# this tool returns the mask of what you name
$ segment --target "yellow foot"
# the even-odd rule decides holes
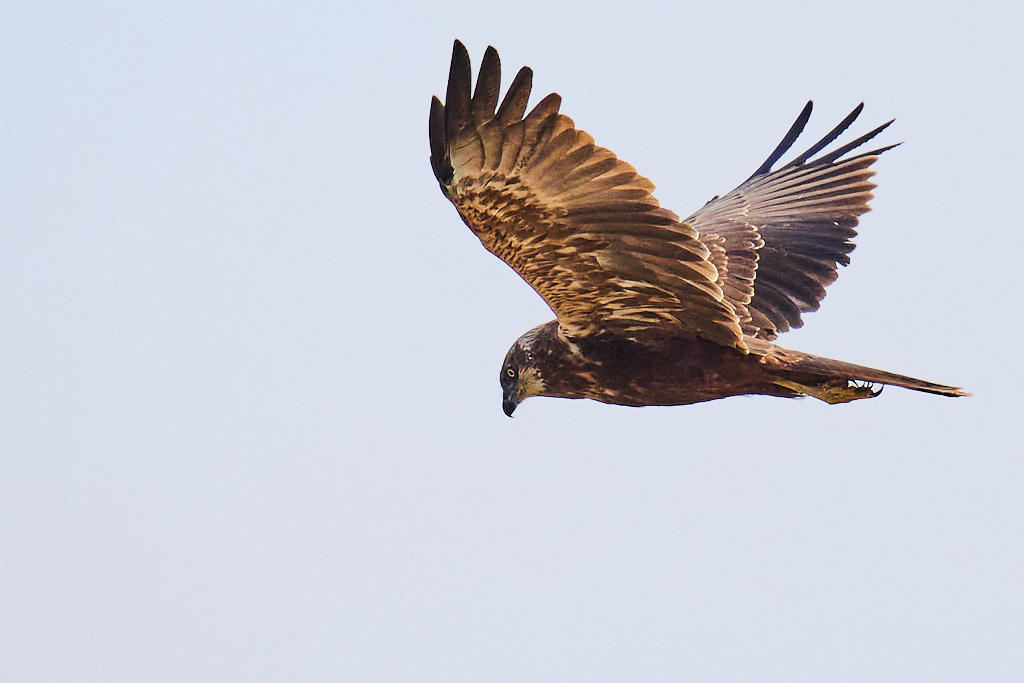
[[[815,385],[807,385],[783,379],[777,379],[773,382],[778,385],[831,404],[847,403],[855,400],[871,398],[879,395],[882,391],[882,386],[876,390],[872,383],[840,379],[829,380]]]

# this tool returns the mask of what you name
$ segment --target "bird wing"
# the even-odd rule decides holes
[[[671,337],[697,336],[746,351],[738,318],[731,303],[725,299],[709,247],[699,241],[697,231],[659,204],[651,193],[655,185],[575,126],[571,119],[559,113],[560,96],[549,94],[524,116],[532,85],[532,71],[524,67],[517,75],[499,106],[500,64],[496,50],[487,48],[474,89],[471,93],[471,63],[464,45],[455,41],[445,103],[432,99],[429,126],[432,168],[445,195],[486,248],[508,264],[539,293],[556,314],[562,333],[571,339],[605,334],[647,343]]]
[[[721,273],[720,286],[738,314],[745,334],[770,339],[802,324],[801,313],[817,310],[825,294],[825,287],[838,278],[837,265],[848,265],[860,216],[868,210],[873,188],[871,165],[892,145],[847,157],[848,153],[869,141],[891,124],[892,120],[830,153],[814,157],[841,135],[862,111],[862,103],[826,136],[785,166],[773,171],[772,166],[788,151],[803,130],[813,107],[809,101],[792,127],[767,160],[744,183],[726,195],[715,198],[685,220],[699,231],[700,240],[709,245]]]

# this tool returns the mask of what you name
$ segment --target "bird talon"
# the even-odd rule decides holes
[[[850,402],[856,400],[876,397],[882,392],[882,386],[875,390],[873,382],[855,380],[833,379],[814,385],[806,385],[793,382],[784,382],[776,380],[776,384],[795,390],[803,394],[831,404],[837,404]]]

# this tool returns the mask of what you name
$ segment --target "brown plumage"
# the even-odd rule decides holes
[[[526,397],[538,395],[589,399],[631,406],[685,404],[742,394],[812,396],[834,404],[878,395],[870,383],[889,384],[947,396],[967,396],[961,389],[783,349],[770,342],[780,333],[802,325],[802,314],[817,309],[840,264],[848,265],[859,216],[870,209],[872,164],[889,146],[847,156],[886,128],[890,122],[830,152],[817,156],[849,127],[861,112],[862,104],[820,141],[784,166],[772,169],[798,138],[812,111],[810,101],[774,152],[744,183],[682,220],[653,198],[654,185],[559,112],[560,96],[551,93],[526,114],[532,79],[531,69],[522,67],[499,105],[500,67],[497,51],[488,47],[473,90],[469,55],[463,45],[455,41],[445,103],[432,99],[429,124],[431,165],[442,190],[486,248],[507,263],[542,296],[558,317],[525,333],[511,348],[502,367],[503,408],[508,415]]]

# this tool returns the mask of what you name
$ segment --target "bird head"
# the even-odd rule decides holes
[[[511,417],[518,404],[527,398],[545,394],[545,384],[535,355],[532,350],[539,328],[535,328],[518,339],[509,350],[502,365],[500,377],[500,383],[502,390],[502,407],[505,414]]]

